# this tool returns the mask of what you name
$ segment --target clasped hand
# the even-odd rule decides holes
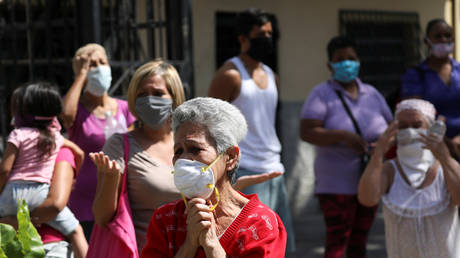
[[[219,240],[217,236],[216,229],[216,222],[214,217],[214,213],[210,209],[210,205],[206,203],[206,200],[199,198],[194,198],[188,201],[188,207],[186,208],[187,220],[187,239],[194,249],[195,249],[201,246],[205,249],[210,248],[214,248],[219,244]]]

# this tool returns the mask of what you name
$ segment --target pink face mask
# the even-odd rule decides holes
[[[428,38],[427,40],[428,42],[431,46],[431,54],[439,58],[444,58],[446,57],[453,52],[454,48],[454,46],[453,42],[447,43],[432,43]]]

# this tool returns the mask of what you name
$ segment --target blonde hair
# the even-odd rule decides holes
[[[96,43],[90,43],[81,47],[76,51],[72,60],[72,66],[74,74],[76,74],[77,73],[76,60],[77,57],[82,55],[94,52],[99,52],[103,54],[108,61],[108,59],[107,54],[105,48],[102,46]]]
[[[131,80],[128,88],[127,97],[128,104],[129,110],[135,117],[139,119],[139,118],[135,110],[136,100],[137,94],[142,82],[147,78],[156,75],[161,76],[165,81],[167,90],[172,97],[173,105],[173,110],[185,101],[185,96],[181,80],[175,68],[170,64],[160,59],[158,59],[147,63],[138,68],[135,73]]]

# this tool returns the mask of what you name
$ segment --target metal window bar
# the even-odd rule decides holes
[[[413,12],[367,11],[369,10],[339,10],[339,16],[340,26],[339,30],[341,35],[346,35],[352,38],[356,41],[358,54],[360,58],[361,64],[360,78],[364,81],[372,84],[385,96],[391,107],[399,95],[400,83],[400,78],[407,69],[419,63],[421,58],[420,49],[420,32],[419,17],[417,13]]]
[[[74,51],[83,44],[90,42],[100,43],[106,47],[111,60],[114,82],[110,93],[123,95],[136,68],[141,64],[159,57],[167,60],[175,66],[181,76],[188,97],[193,96],[193,58],[192,54],[191,11],[190,0],[143,0],[139,1],[125,0],[45,0],[41,1],[21,0],[4,0],[0,5],[0,48],[9,50],[0,52],[0,75],[3,79],[0,83],[0,94],[7,95],[18,85],[33,79],[42,79],[58,83],[63,94],[72,83],[73,79],[71,64]],[[2,137],[6,142],[9,114],[3,112],[0,119]],[[0,102],[3,107],[7,107],[7,103]],[[139,4],[144,4],[146,8],[140,8]],[[142,32],[148,36],[142,37]]]

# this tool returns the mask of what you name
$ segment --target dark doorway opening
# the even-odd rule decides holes
[[[73,82],[72,57],[77,48],[87,43],[94,42],[103,45],[108,53],[112,70],[112,86],[109,92],[111,95],[124,96],[130,80],[136,68],[143,63],[158,58],[162,58],[173,64],[177,69],[183,81],[187,97],[193,96],[193,72],[191,6],[190,0],[143,0],[139,1],[125,0],[67,0],[21,1],[5,0],[0,2],[0,63],[0,94],[8,98],[0,98],[0,106],[7,112],[1,112],[0,121],[1,131],[4,141],[9,130],[9,95],[13,89],[26,82],[36,80],[46,80],[58,85],[63,95]]]
[[[237,14],[237,12],[217,12],[215,17],[216,23],[215,31],[216,39],[216,61],[215,59],[216,69],[217,69],[227,60],[232,57],[238,55],[240,51],[239,43],[237,38],[238,36],[235,30],[235,26]],[[269,14],[269,18],[272,24],[273,28],[273,35],[275,51],[263,62],[276,72],[277,74],[278,70],[278,59],[277,55],[279,34],[277,19],[273,14]]]

